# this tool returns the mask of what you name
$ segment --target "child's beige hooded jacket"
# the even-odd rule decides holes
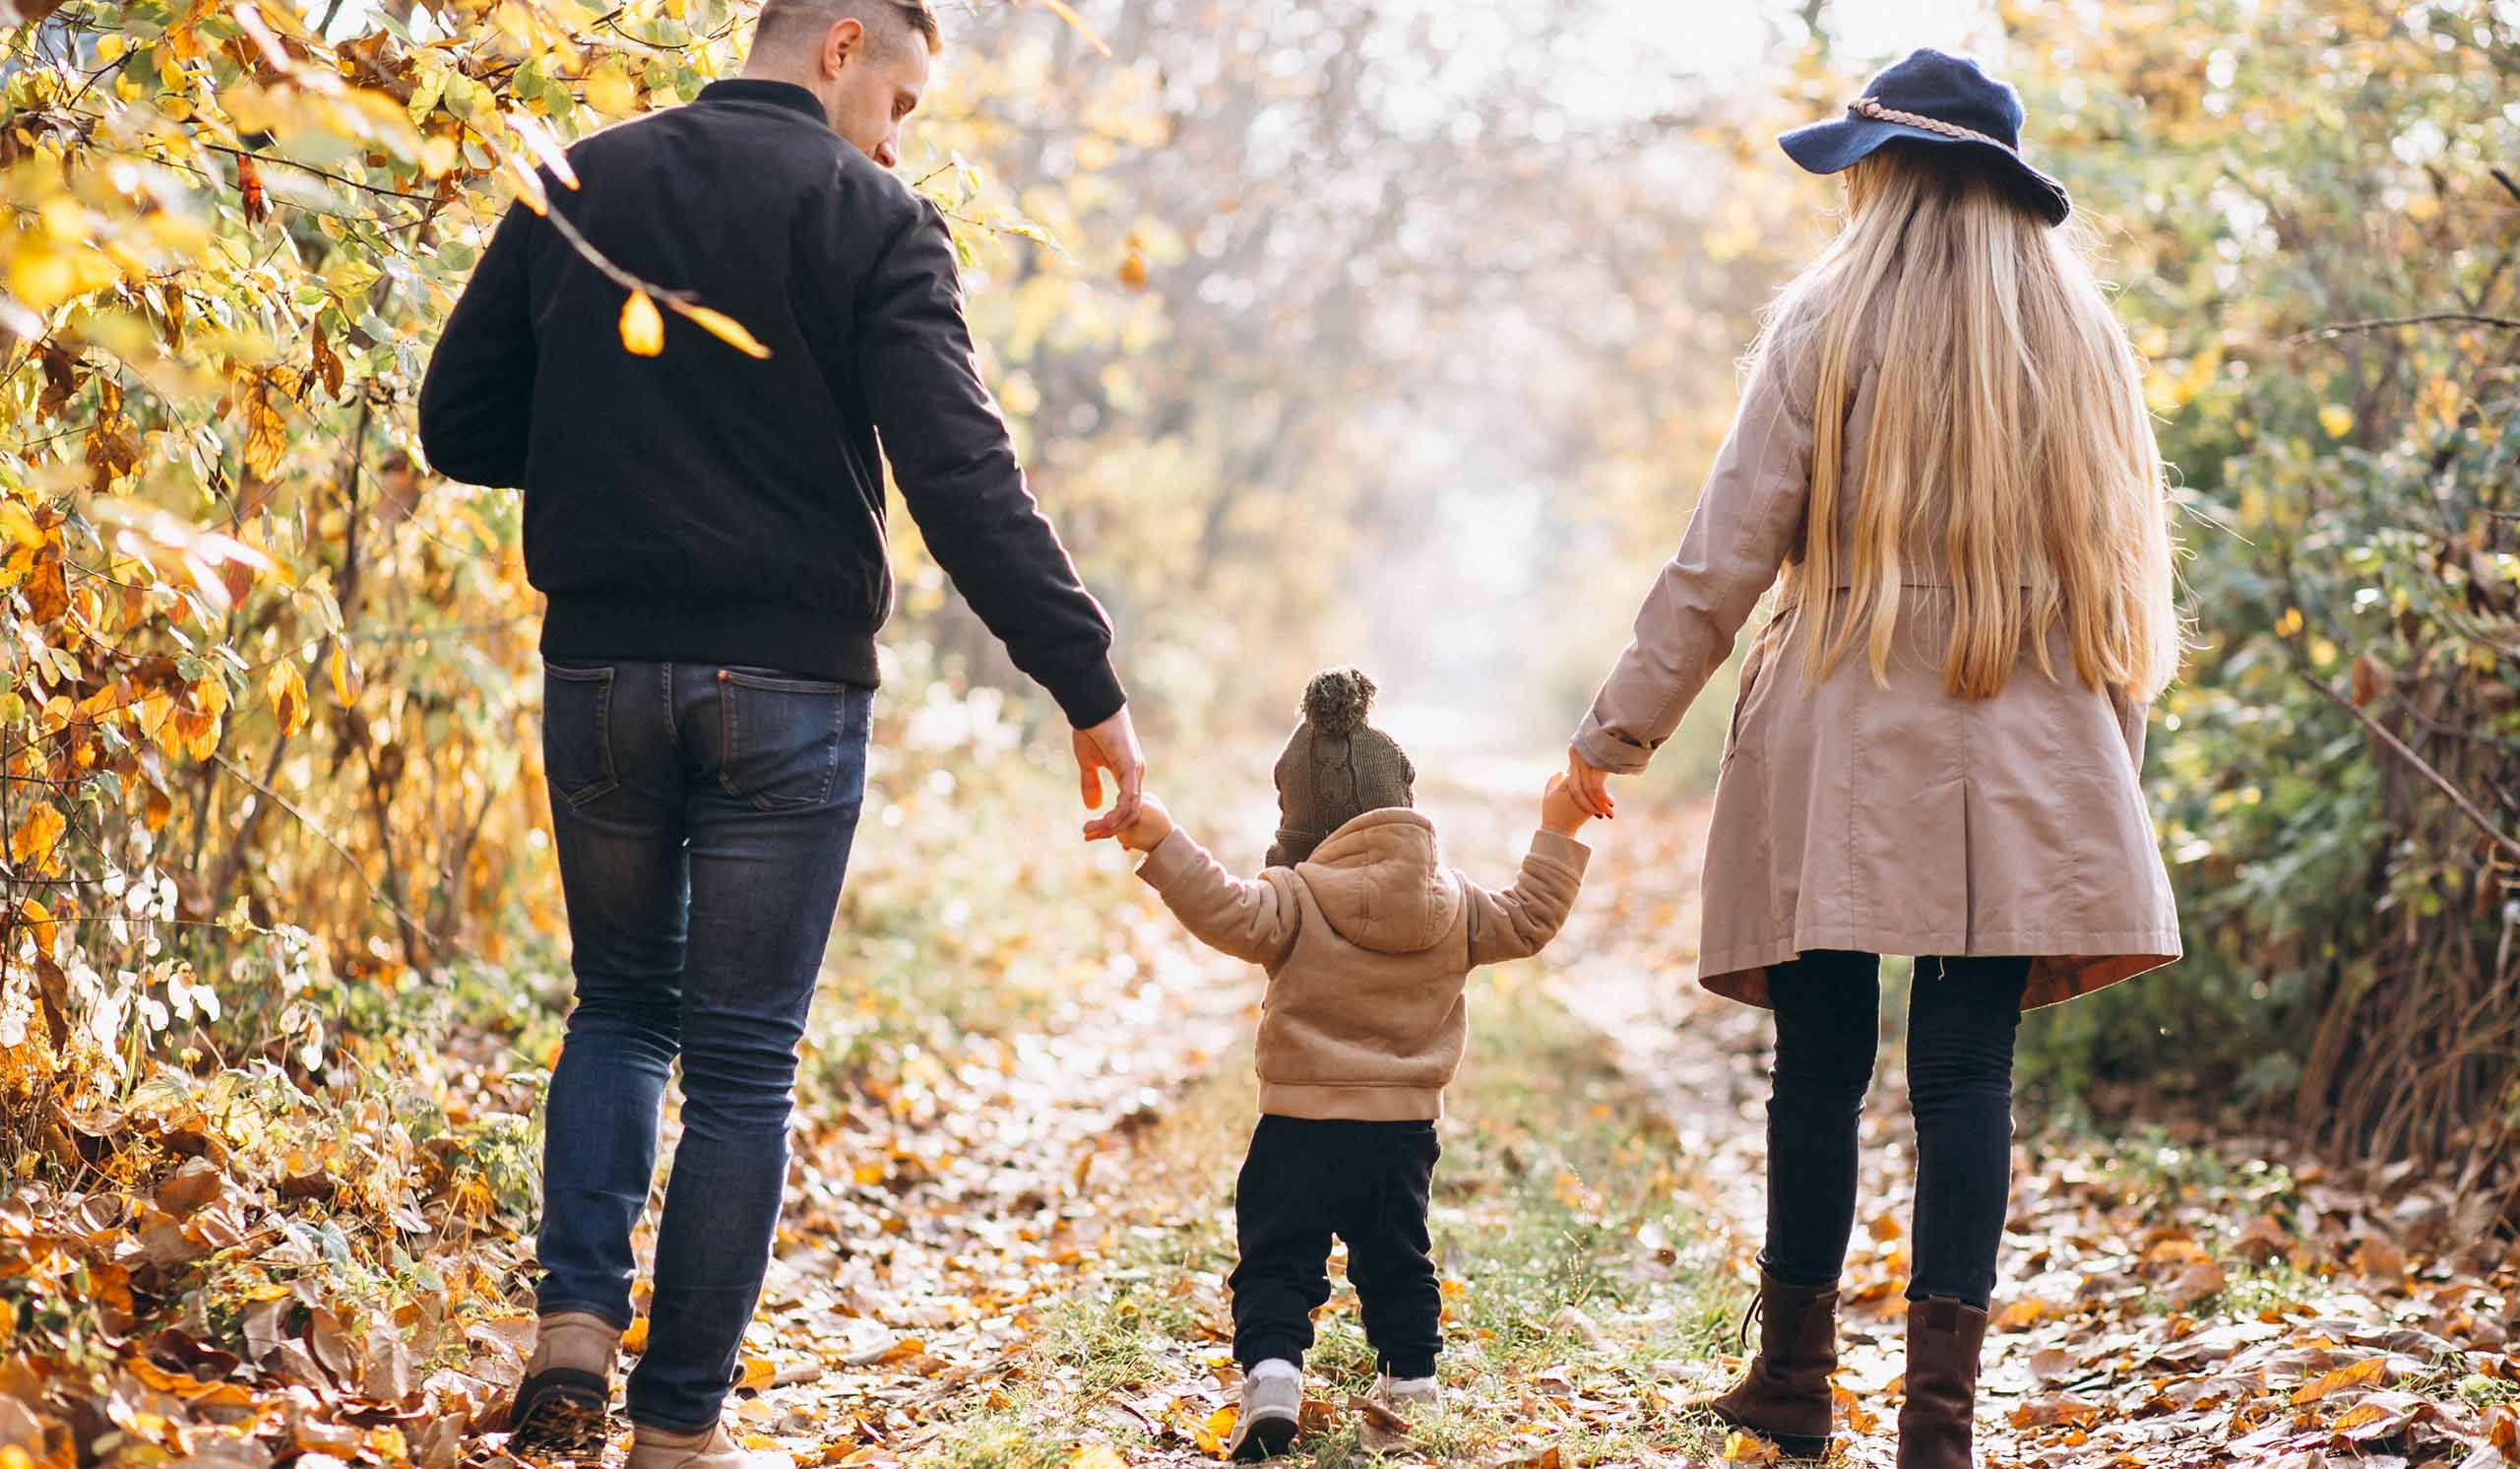
[[[1570,837],[1540,831],[1512,889],[1490,893],[1443,865],[1433,825],[1412,809],[1386,807],[1361,814],[1324,839],[1308,861],[1246,880],[1232,876],[1178,828],[1150,854],[1138,871],[1195,936],[1220,950],[1265,967],[1270,977],[1256,1054],[1262,1113],[1311,1118],[1413,1121],[1441,1116],[1441,1094],[1460,1064],[1466,1038],[1464,984],[1472,968],[1535,954],[1557,933],[1578,892],[1590,850]]]

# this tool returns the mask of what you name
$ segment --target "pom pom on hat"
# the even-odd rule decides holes
[[[1301,713],[1317,734],[1331,736],[1349,735],[1364,726],[1376,688],[1370,678],[1357,668],[1329,670],[1315,675],[1305,688]]]

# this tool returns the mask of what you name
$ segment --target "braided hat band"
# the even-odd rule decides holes
[[[1987,134],[1925,115],[1887,107],[1868,95],[1850,104],[1849,110],[1865,117],[1922,129],[1956,139],[1994,146],[2008,153],[2016,152],[2011,146]]]

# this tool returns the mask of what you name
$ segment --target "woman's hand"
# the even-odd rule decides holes
[[[1595,817],[1602,819],[1615,819],[1614,802],[1606,785],[1608,773],[1593,765],[1580,753],[1570,748],[1566,776],[1567,784],[1577,802]]]

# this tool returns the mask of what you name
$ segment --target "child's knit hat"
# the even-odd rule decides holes
[[[1362,671],[1352,668],[1322,671],[1309,680],[1302,703],[1302,717],[1276,764],[1275,777],[1281,804],[1280,824],[1266,864],[1291,867],[1306,860],[1324,838],[1365,811],[1413,805],[1414,767],[1394,740],[1364,723],[1376,686]]]

